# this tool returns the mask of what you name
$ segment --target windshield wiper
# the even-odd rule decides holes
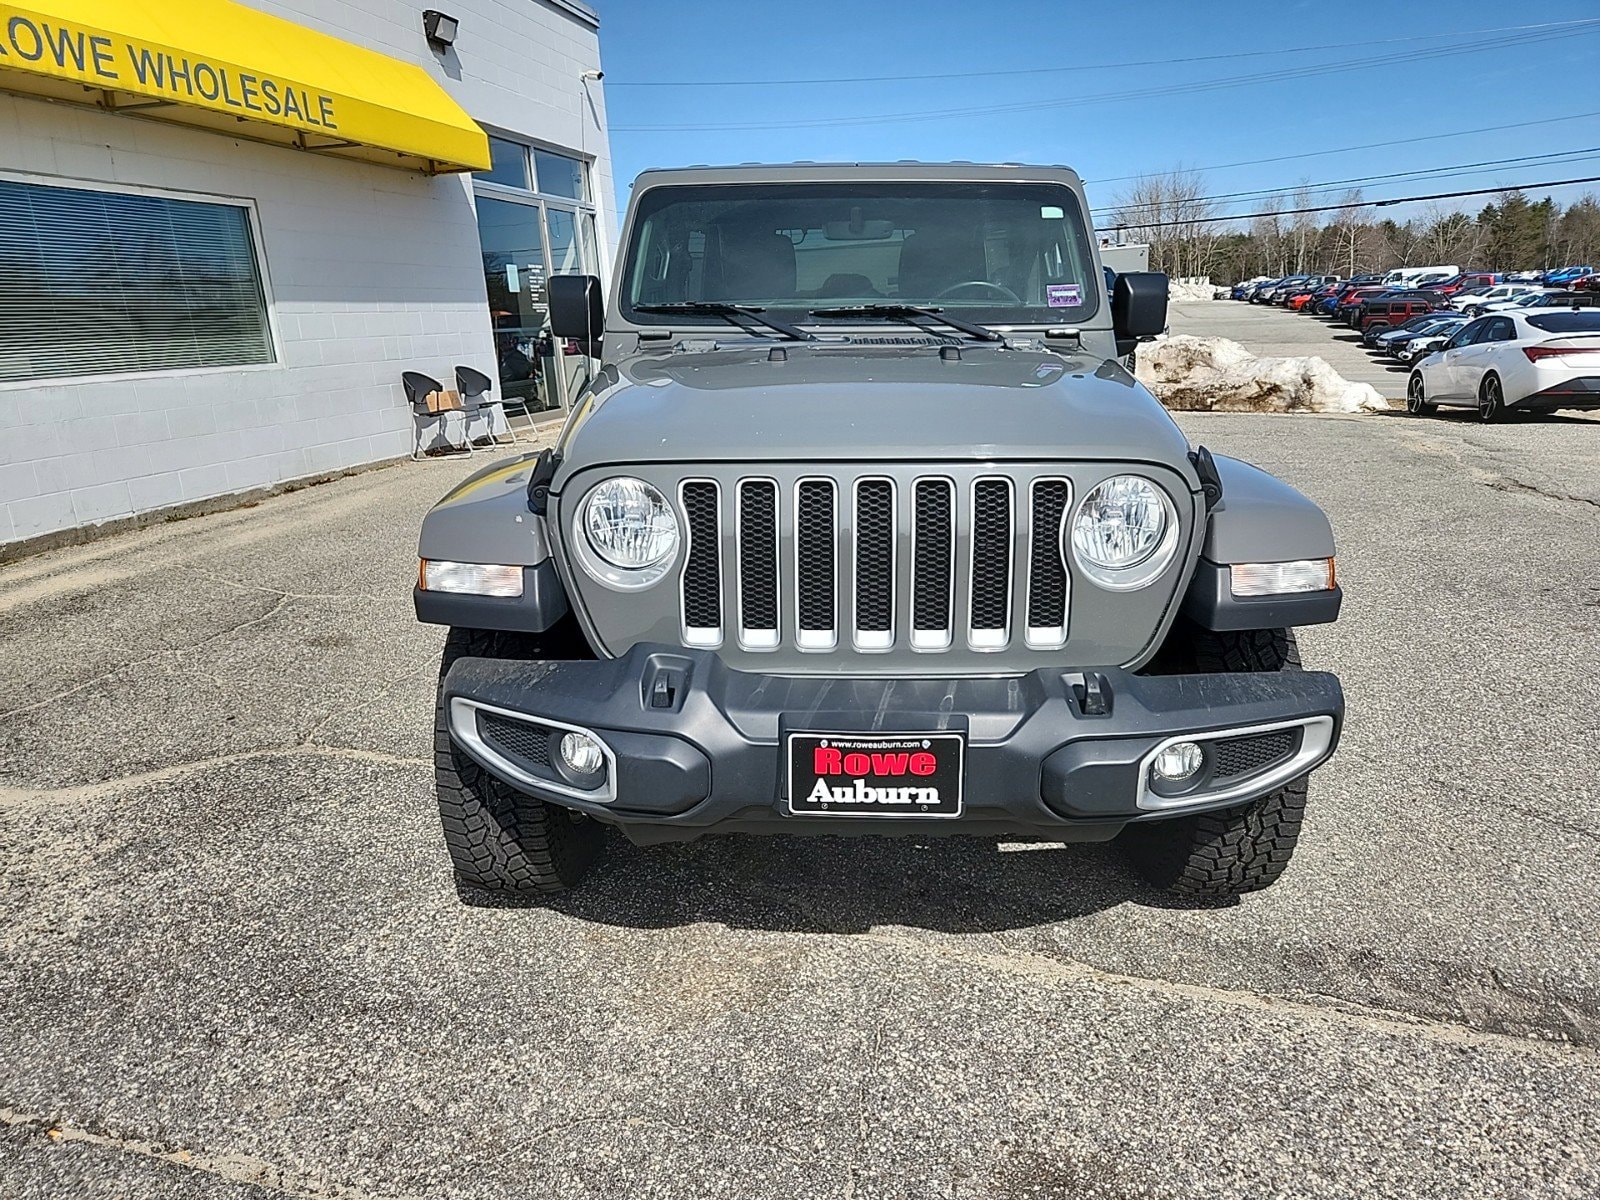
[[[750,329],[740,318],[746,318],[758,325],[763,326],[793,340],[815,340],[814,334],[773,318],[762,315],[764,311],[761,307],[710,301],[687,301],[681,302],[636,304],[632,307],[637,311],[649,313],[677,313],[722,316],[744,329]]]
[[[861,305],[814,309],[809,315],[820,317],[880,317],[901,320],[920,328],[928,328],[927,322],[915,318],[926,318],[980,340],[1004,344],[1005,340],[1002,334],[980,325],[947,315],[941,308],[904,304],[867,304]]]

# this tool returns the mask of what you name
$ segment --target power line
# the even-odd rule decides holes
[[[1143,230],[1176,226],[1250,220],[1261,218],[1287,216],[1375,207],[1387,207],[1417,202],[1545,188],[1600,182],[1600,176],[1522,183],[1512,185],[1392,198],[1387,199],[1304,207],[1263,212],[1207,216],[1172,221],[1131,223],[1126,227]]]
[[[1600,146],[1472,163],[1467,163],[1379,175],[1356,177],[1314,184],[1306,183],[1289,186],[1185,198],[1168,201],[1132,202],[1094,211],[1102,213],[1134,213],[1168,203],[1190,205],[1228,200],[1251,199],[1290,194],[1311,195],[1351,185],[1476,173],[1494,167],[1536,163],[1547,165],[1582,159],[1600,152]]]
[[[1600,112],[1587,112],[1501,125],[1485,126],[1462,130],[1307,152],[1193,168],[1197,172],[1214,172],[1248,166],[1261,165],[1432,141],[1583,119],[1600,118]],[[1140,179],[1142,175],[1128,175],[1094,180],[1085,182],[1096,185]]]
[[[1354,59],[1239,77],[1234,76],[1134,90],[1122,89],[1113,92],[974,108],[921,111],[864,116],[766,122],[709,123],[690,125],[613,125],[613,132],[712,132],[835,127],[941,121],[955,118],[996,115],[1188,94],[1293,80],[1393,65],[1414,66],[1417,62],[1477,52],[1600,32],[1600,19],[1550,31],[1528,33],[1501,39],[1489,39],[1467,45]]]
[[[1079,64],[1057,67],[940,73],[792,79],[610,81],[607,90],[618,87],[773,87],[921,81],[1049,75],[1085,71],[1189,64],[1272,56],[1286,54],[1442,40],[1447,38],[1564,28],[1595,23],[1589,19],[1457,31],[1347,43],[1334,43],[1161,59]]]

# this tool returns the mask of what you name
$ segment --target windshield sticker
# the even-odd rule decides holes
[[[1082,295],[1081,286],[1077,284],[1056,284],[1046,286],[1046,296],[1048,307],[1074,307],[1082,304]]]

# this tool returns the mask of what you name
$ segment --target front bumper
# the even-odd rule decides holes
[[[1342,723],[1343,693],[1334,675],[1315,672],[1140,676],[1116,668],[1086,673],[1041,669],[1024,676],[946,679],[761,675],[729,670],[713,652],[641,645],[617,660],[536,662],[467,658],[454,662],[443,683],[453,739],[486,769],[513,787],[618,825],[637,843],[686,840],[711,832],[993,834],[1044,835],[1056,840],[1104,840],[1128,823],[1244,803],[1316,767],[1334,752]],[[781,747],[787,732],[958,734],[966,735],[964,809],[957,819],[790,815]],[[1149,762],[1164,744],[1180,736],[1219,737],[1291,729],[1294,752],[1260,772],[1233,777],[1177,803],[1154,795],[1146,785]],[[605,784],[584,790],[563,779],[554,740],[573,729],[598,737],[606,757]],[[1096,714],[1096,683],[1108,710]]]

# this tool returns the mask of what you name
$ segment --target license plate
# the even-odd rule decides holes
[[[964,773],[964,734],[847,735],[792,733],[788,735],[788,802],[790,814],[877,817],[955,817],[961,814]]]

